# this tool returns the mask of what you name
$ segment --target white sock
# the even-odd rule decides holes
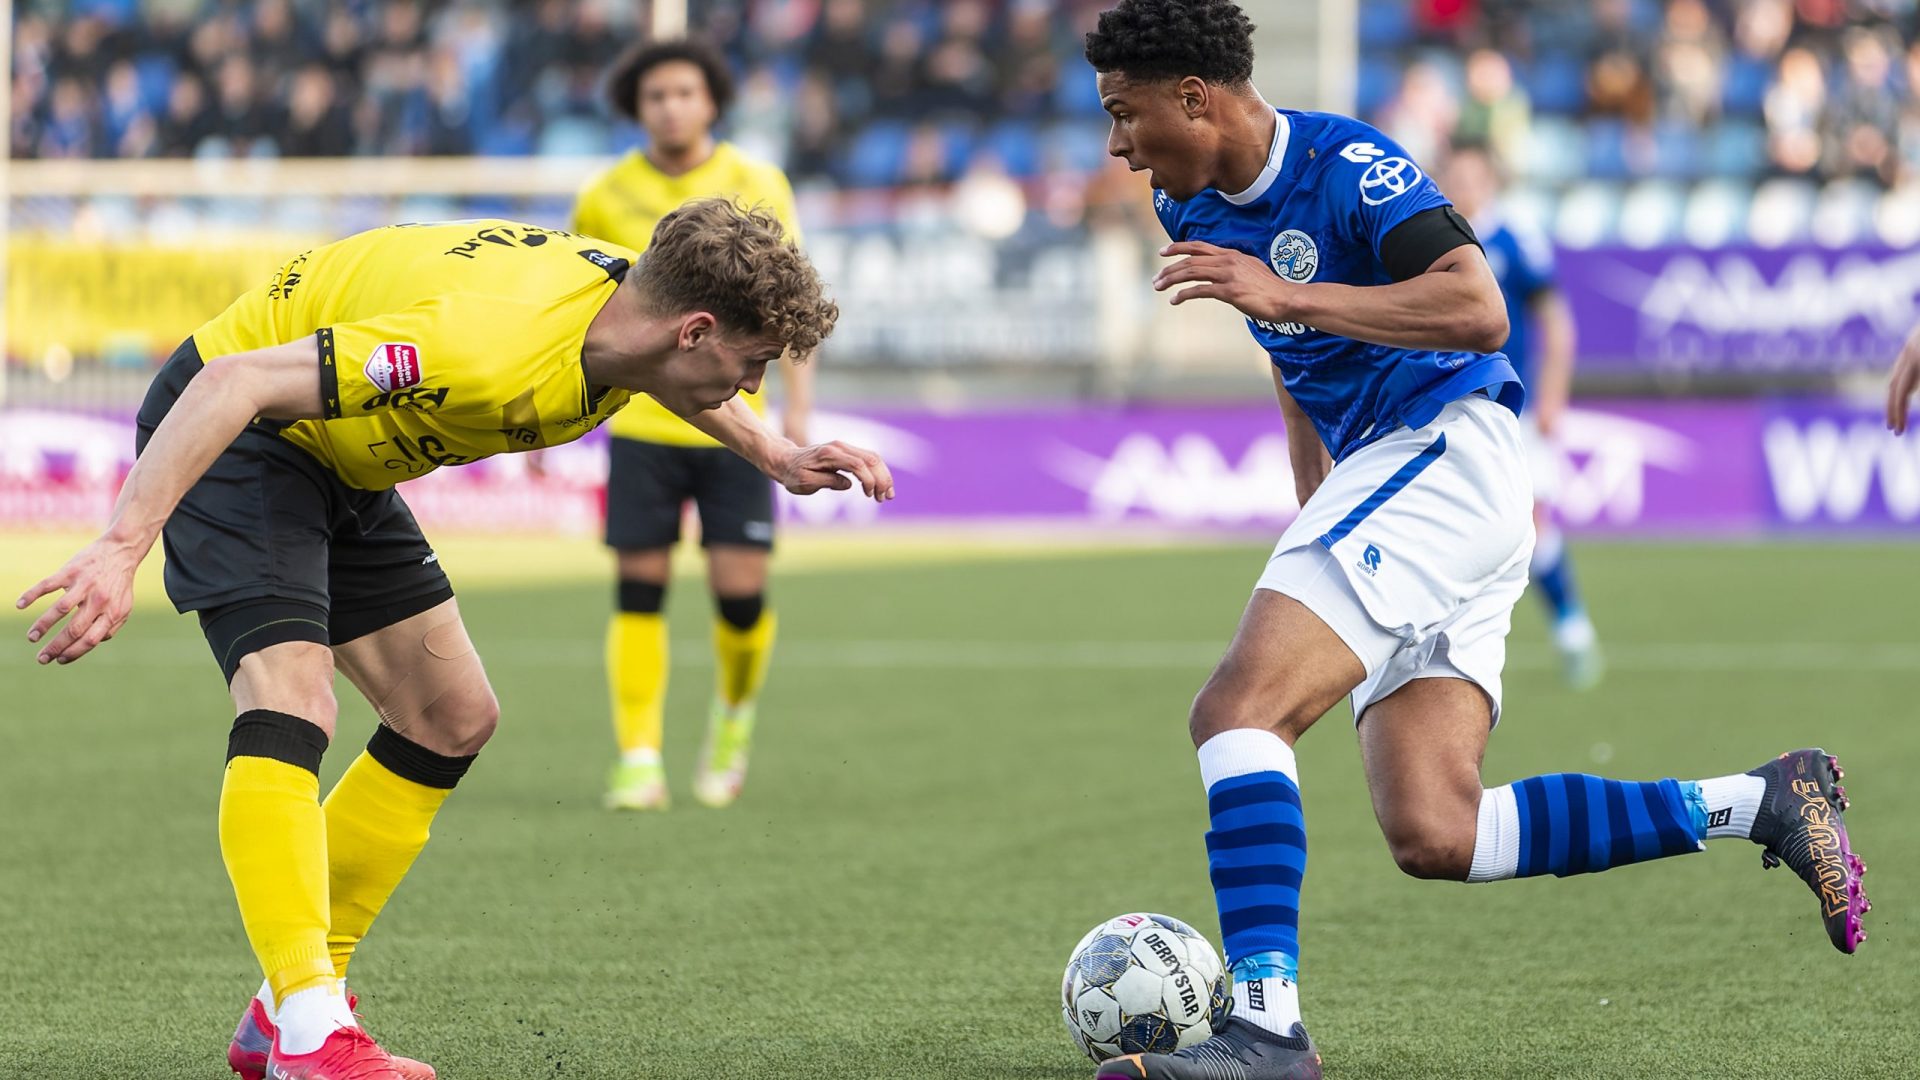
[[[1293,749],[1274,733],[1263,729],[1233,729],[1212,736],[1197,750],[1204,788],[1210,789],[1220,781],[1255,772],[1280,772],[1299,786],[1297,763]]]
[[[1483,882],[1513,878],[1517,872],[1520,835],[1516,796],[1511,784],[1494,789],[1484,789],[1479,803],[1475,843],[1468,882]]]
[[[261,986],[255,997],[262,1005],[269,1022],[273,1022],[277,1014],[277,1009],[270,983],[263,979]]]
[[[1707,839],[1748,839],[1765,793],[1765,778],[1744,774],[1727,776],[1697,781],[1697,788],[1707,808],[1708,817]]]
[[[641,747],[622,752],[621,757],[622,764],[628,766],[657,766],[662,762],[661,754],[658,749],[650,747]]]
[[[1290,1035],[1294,1024],[1301,1021],[1297,981],[1276,976],[1233,983],[1234,1006],[1231,1015],[1248,1021],[1270,1032],[1284,1036]]]
[[[1557,647],[1564,653],[1580,653],[1592,648],[1597,640],[1597,632],[1592,622],[1583,610],[1556,622],[1552,633]]]
[[[333,982],[292,994],[280,1003],[275,1020],[277,1031],[277,1044],[281,1052],[291,1056],[315,1052],[336,1029],[358,1027],[339,982]]]

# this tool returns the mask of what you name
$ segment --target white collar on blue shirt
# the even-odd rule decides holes
[[[1249,204],[1266,193],[1279,176],[1290,139],[1290,120],[1285,114],[1275,111],[1276,126],[1272,144],[1266,161],[1260,173],[1251,185],[1242,191],[1234,194],[1221,193],[1222,198],[1233,205],[1242,206]]]

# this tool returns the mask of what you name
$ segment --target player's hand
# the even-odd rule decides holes
[[[1889,376],[1886,416],[1887,427],[1896,434],[1904,434],[1907,429],[1911,398],[1920,386],[1920,327],[1916,329],[1908,339]]]
[[[1155,291],[1163,291],[1188,282],[1200,283],[1179,290],[1171,299],[1175,306],[1192,299],[1211,298],[1226,302],[1248,316],[1270,322],[1287,321],[1283,308],[1287,282],[1277,276],[1265,262],[1242,252],[1199,241],[1182,241],[1165,246],[1159,251],[1162,256],[1186,256],[1178,261],[1161,269],[1152,282]]]
[[[769,474],[789,491],[798,495],[810,494],[823,489],[846,490],[857,482],[865,494],[878,502],[888,501],[895,496],[893,480],[886,464],[876,452],[835,441],[801,447],[797,446],[776,464]]]
[[[26,637],[37,644],[65,618],[67,624],[42,645],[35,659],[40,663],[71,663],[120,631],[131,611],[134,575],[145,549],[104,536],[77,553],[63,568],[29,588],[16,602],[16,609],[23,609],[44,596],[60,591],[60,598],[32,624]]]

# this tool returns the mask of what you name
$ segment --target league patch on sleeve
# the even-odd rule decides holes
[[[419,385],[422,380],[423,373],[417,346],[407,343],[384,343],[374,348],[363,369],[369,382],[385,393]]]

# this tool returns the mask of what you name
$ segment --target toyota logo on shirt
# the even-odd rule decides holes
[[[1406,193],[1423,179],[1423,173],[1411,160],[1403,157],[1390,157],[1375,162],[1366,169],[1358,183],[1362,200],[1369,205],[1379,205]]]

